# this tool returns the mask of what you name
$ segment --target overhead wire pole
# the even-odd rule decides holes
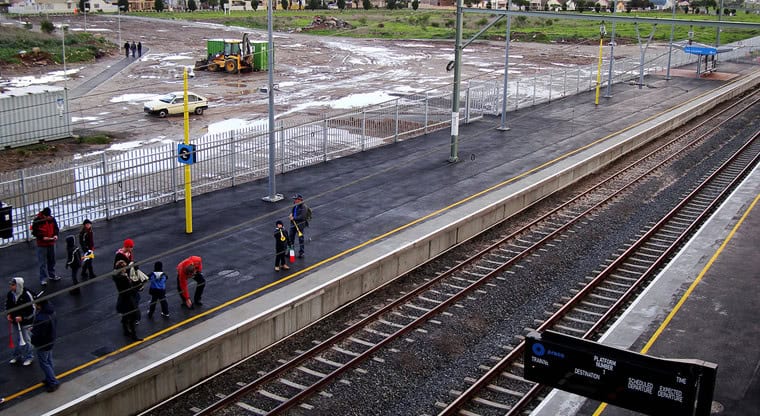
[[[671,66],[671,60],[673,47],[674,37],[675,24],[673,21],[671,24],[670,42],[669,44],[668,61],[666,75],[665,79],[670,80],[671,78],[670,74]],[[672,0],[672,19],[675,20],[675,16],[677,4],[678,0]]]
[[[454,82],[452,100],[451,138],[451,144],[449,162],[453,163],[458,162],[458,138],[459,116],[459,96],[461,72],[462,40],[462,18],[463,14],[462,7],[462,0],[457,0],[456,10],[456,26],[455,47],[454,70]]]
[[[267,6],[268,48],[268,54],[267,58],[268,68],[268,122],[269,126],[268,130],[269,134],[269,163],[268,186],[268,195],[262,198],[265,202],[276,202],[283,199],[282,194],[276,194],[275,167],[276,149],[274,115],[274,91],[273,74],[274,58],[273,35],[273,0],[268,0]]]
[[[505,55],[504,78],[502,105],[501,124],[499,130],[506,131],[510,129],[506,125],[507,100],[508,94],[508,74],[509,58],[511,23],[511,15],[507,15],[506,32]],[[511,0],[508,0],[506,6],[506,10],[509,10],[511,5]]]
[[[607,98],[611,98],[612,96],[613,73],[614,59],[615,36],[616,26],[615,20],[612,20],[612,27],[610,44],[610,55],[609,62],[608,81],[606,91],[604,97]],[[612,11],[612,16],[614,17],[616,9],[616,4],[613,4]]]

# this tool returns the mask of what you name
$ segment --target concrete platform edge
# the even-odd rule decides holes
[[[25,400],[9,408],[24,414],[133,414],[145,408],[147,403],[155,403],[176,393],[302,328],[346,303],[372,290],[459,242],[465,240],[549,194],[599,169],[633,148],[637,147],[671,127],[681,125],[722,101],[733,98],[757,84],[760,74],[755,73],[683,104],[674,113],[661,115],[628,129],[618,136],[605,138],[573,155],[467,203],[391,236],[346,257],[340,261],[323,267],[301,280],[292,283],[252,302],[245,303],[136,352],[63,383],[58,395],[45,401]]]

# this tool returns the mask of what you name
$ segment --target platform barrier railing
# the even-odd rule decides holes
[[[92,220],[108,219],[184,199],[183,170],[177,160],[177,143],[161,143],[127,151],[109,151],[43,167],[34,167],[0,175],[0,201],[12,206],[13,226],[12,238],[0,239],[0,246],[31,240],[29,226],[35,214],[49,206],[63,230],[77,229],[85,218]],[[277,121],[275,127],[276,173],[280,174],[450,127],[452,100],[451,85],[336,114],[329,114],[317,120],[287,119]],[[197,146],[197,163],[191,168],[193,194],[202,194],[264,178],[268,175],[269,135],[265,123],[236,130],[194,137],[190,140]],[[595,89],[597,64],[540,71],[530,74],[509,75],[506,111],[513,111]],[[503,73],[492,73],[489,78],[472,79],[462,83],[460,94],[460,121],[468,123],[488,115],[500,115],[502,108]],[[614,60],[612,84],[637,80],[639,76],[639,58]],[[667,53],[654,56],[645,62],[645,74],[663,71],[667,65]],[[695,63],[695,57],[674,49],[671,66],[676,67]],[[731,55],[731,59],[748,59],[749,53],[757,53],[756,47],[749,45]],[[602,75],[602,87],[609,83],[606,58]]]

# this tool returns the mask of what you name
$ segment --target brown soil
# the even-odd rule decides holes
[[[275,51],[275,113],[279,119],[293,117],[304,119],[322,118],[326,113],[346,111],[329,108],[330,102],[352,95],[381,91],[394,96],[431,88],[448,88],[454,75],[445,68],[453,58],[453,41],[382,40],[321,37],[295,33],[276,33],[274,37]],[[140,99],[118,101],[115,97],[131,94],[157,94],[182,90],[182,66],[191,66],[205,54],[206,39],[219,37],[239,39],[244,31],[208,23],[159,20],[121,16],[121,41],[141,41],[149,51],[123,70],[82,97],[68,103],[77,135],[108,135],[115,143],[127,141],[183,140],[183,117],[158,118],[144,115]],[[267,118],[268,98],[261,88],[267,85],[267,71],[235,74],[213,73],[197,70],[189,83],[192,91],[209,97],[210,107],[202,116],[191,115],[190,137],[206,134],[217,123],[233,120],[261,120]],[[576,65],[590,65],[597,61],[598,45],[528,43],[517,39],[510,46],[510,68],[525,74]],[[69,159],[75,154],[101,150],[108,146],[81,144],[74,138],[24,148],[0,150],[0,173],[42,164],[52,160]],[[462,69],[462,79],[502,79],[504,63],[504,41],[483,41],[470,44],[465,50]],[[120,49],[93,62],[68,66],[79,70],[65,85],[71,89],[125,58]],[[23,75],[41,75],[63,68],[45,58],[31,60],[32,64],[0,68],[0,79]],[[117,16],[88,15],[87,29],[118,43]],[[54,24],[68,23],[71,30],[83,30],[84,23],[81,16],[52,17]],[[616,58],[637,55],[639,49],[635,45],[616,47]],[[267,32],[248,30],[253,40],[267,41]]]

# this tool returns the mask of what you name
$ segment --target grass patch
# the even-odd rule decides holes
[[[60,27],[50,34],[28,30],[21,28],[4,28],[0,33],[0,63],[7,64],[19,64],[27,60],[46,60],[56,63],[63,63],[63,47],[60,35]],[[72,32],[65,33],[66,61],[71,63],[91,61],[108,53],[118,47],[102,37],[90,33]],[[33,48],[39,48],[40,52],[36,54],[32,54]]]
[[[455,10],[425,10],[347,9],[343,11],[337,10],[276,10],[273,25],[275,31],[290,31],[307,27],[315,15],[330,16],[349,22],[355,29],[329,29],[303,31],[309,34],[351,37],[371,37],[393,39],[454,39]],[[599,41],[599,22],[557,18],[537,18],[520,16],[512,19],[512,29],[518,33],[520,38],[542,42],[559,42],[571,40]],[[173,19],[182,19],[198,21],[215,21],[222,24],[267,30],[266,9],[254,11],[233,11],[229,16],[217,11],[208,11],[188,13],[144,13],[145,16]],[[493,14],[465,13],[463,17],[463,38],[469,38],[499,16]],[[728,43],[760,35],[760,29],[745,30],[725,28],[721,34],[721,44]],[[714,45],[716,33],[715,28],[701,27],[694,23],[695,41]],[[636,42],[636,33],[633,24],[616,24],[616,37],[622,42]],[[504,39],[505,18],[484,33],[480,39]],[[740,13],[736,16],[722,16],[723,21],[760,23],[760,15]],[[671,11],[627,12],[625,17],[636,16],[671,19]],[[667,43],[670,37],[670,25],[658,25],[654,40]],[[685,15],[679,11],[675,18],[682,20],[717,20],[716,15]],[[689,26],[675,26],[675,40],[688,39]],[[652,26],[643,24],[638,26],[642,37],[646,39]],[[611,24],[607,22],[607,30],[611,33]]]
[[[98,145],[109,144],[112,142],[112,138],[104,134],[97,134],[90,136],[81,136],[77,138],[77,143],[81,144],[94,145]]]
[[[274,13],[273,30],[284,32],[300,30],[307,34],[345,37],[399,39],[454,39],[456,15],[454,10],[425,10],[347,9],[345,10],[318,10],[314,11],[278,10]],[[557,18],[543,18],[519,16],[512,19],[512,36],[516,39],[538,42],[596,42],[599,38],[599,22]],[[0,64],[20,64],[23,58],[18,52],[40,48],[45,58],[56,63],[62,63],[60,27],[51,35],[18,27],[3,29],[0,33]],[[226,14],[220,11],[144,13],[133,12],[129,14],[155,18],[209,22],[261,30],[267,30],[267,13],[265,9],[253,11],[236,11]],[[109,42],[100,36],[89,33],[69,32],[66,36],[66,60],[73,63],[90,61],[120,47]],[[499,16],[494,14],[465,13],[463,17],[463,39],[469,39]],[[338,18],[352,25],[354,29],[328,29],[306,30],[315,15]],[[741,29],[725,28],[721,33],[721,43],[725,44],[760,35],[760,29]],[[616,25],[616,40],[621,43],[637,43],[634,24],[620,23]],[[717,30],[694,23],[693,28],[695,41],[707,44],[715,44]],[[506,19],[502,19],[481,35],[479,39],[504,40]],[[755,23],[760,24],[760,15],[740,13],[736,16],[723,16],[724,21]],[[665,23],[656,27],[654,41],[667,42],[670,37],[670,26]],[[637,16],[669,19],[673,15],[668,11],[626,13],[626,17]],[[676,19],[694,21],[718,19],[715,15],[685,15],[679,11],[676,15]],[[675,40],[688,39],[689,26],[682,25],[675,28]],[[639,31],[641,37],[646,40],[653,25],[640,24]],[[607,22],[607,30],[611,33],[611,24]]]

